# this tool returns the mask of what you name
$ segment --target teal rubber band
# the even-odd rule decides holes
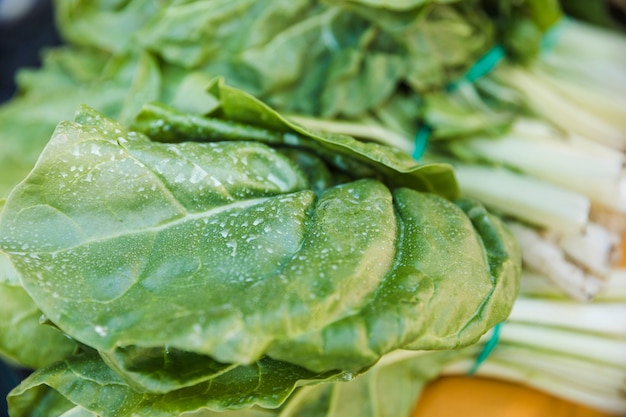
[[[423,155],[427,147],[430,137],[432,133],[432,128],[426,124],[422,124],[418,130],[414,139],[415,147],[412,156],[415,160],[419,160]]]
[[[490,338],[485,345],[474,363],[472,367],[468,372],[469,376],[475,374],[478,369],[483,362],[487,359],[497,345],[499,341],[499,337],[501,328],[504,323],[499,323],[493,327],[493,332]]]
[[[500,45],[495,45],[473,65],[469,69],[460,80],[452,83],[448,86],[448,90],[452,91],[456,89],[461,82],[474,82],[494,69],[506,56],[506,50]]]
[[[490,72],[494,67],[504,59],[505,55],[505,50],[501,45],[497,45],[492,48],[469,69],[464,78],[469,82],[473,82]]]

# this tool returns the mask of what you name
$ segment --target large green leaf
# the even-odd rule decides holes
[[[345,417],[349,416],[370,417],[387,417],[408,416],[426,383],[440,374],[442,368],[456,360],[475,357],[477,349],[463,349],[431,353],[400,351],[390,354],[367,373],[355,379],[323,379],[318,381],[310,380],[297,380],[297,373],[284,377],[283,382],[292,381],[299,387],[280,408],[265,408],[250,405],[256,403],[268,406],[270,402],[262,402],[264,385],[243,393],[248,395],[242,404],[245,408],[216,411],[210,408],[214,405],[213,389],[204,384],[164,395],[152,395],[130,392],[121,380],[100,362],[96,355],[90,354],[71,358],[60,363],[38,371],[13,390],[8,399],[12,417],[44,417],[95,416],[106,417],[114,414],[110,408],[103,408],[119,402],[128,405],[114,416],[135,415],[213,417]],[[254,380],[256,374],[252,372],[241,380]]]
[[[11,392],[8,399],[12,417],[32,417],[39,416],[56,417],[69,410],[86,415],[125,417],[135,416],[168,417],[183,415],[204,416],[214,416],[211,411],[249,409],[247,411],[227,413],[236,416],[262,416],[268,413],[255,412],[249,407],[277,408],[299,386],[342,379],[341,373],[317,374],[293,365],[263,359],[252,365],[239,367],[208,382],[160,395],[135,392],[92,351],[87,351],[36,371]]]
[[[100,352],[102,359],[124,379],[131,389],[142,392],[163,393],[190,386],[212,379],[235,368],[236,364],[221,363],[208,356],[169,347],[142,348],[135,346],[119,348],[113,352]]]
[[[103,350],[129,345],[173,347],[210,354],[222,362],[247,363],[256,359],[273,339],[296,335],[313,326],[321,327],[361,307],[378,285],[393,260],[395,229],[391,195],[385,186],[375,181],[360,181],[329,189],[317,199],[307,188],[302,173],[283,156],[262,144],[246,142],[159,144],[108,125],[97,126],[63,122],[28,180],[15,190],[4,209],[0,231],[2,245],[23,274],[22,283],[50,319],[77,340]],[[101,116],[81,114],[77,118],[94,122]]]
[[[356,3],[360,3],[374,7],[387,8],[400,10],[409,9],[422,6],[426,4],[433,3],[451,3],[460,1],[458,0],[392,0],[394,1],[386,0],[347,0],[350,2]],[[329,3],[341,3],[346,0],[328,0]]]
[[[334,117],[362,117],[384,105],[387,100],[407,85],[420,94],[435,88],[440,88],[461,75],[488,49],[493,41],[493,24],[479,10],[478,1],[451,2],[445,1],[354,1],[274,0],[261,3],[245,0],[231,1],[190,1],[167,4],[136,33],[137,42],[169,63],[198,71],[210,76],[222,76],[231,84],[258,96],[282,111]]]
[[[34,369],[45,366],[70,355],[76,349],[76,343],[61,333],[58,329],[41,323],[42,313],[21,285],[19,276],[6,253],[0,251],[0,357],[19,366]],[[5,200],[0,199],[0,213],[4,206]]]
[[[55,1],[55,12],[57,25],[65,41],[72,44],[93,47],[109,52],[118,52],[124,50],[132,40],[133,34],[163,6],[164,1],[142,0],[87,0],[80,0],[76,1]]]

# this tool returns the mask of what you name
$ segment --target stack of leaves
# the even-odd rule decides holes
[[[217,83],[211,89],[216,108],[209,116],[181,112],[155,103],[140,111],[131,130],[87,107],[80,107],[73,122],[60,123],[31,173],[10,194],[0,216],[0,248],[3,252],[2,286],[8,297],[19,293],[22,304],[1,313],[15,323],[4,330],[8,355],[24,364],[43,365],[9,396],[12,416],[51,415],[176,415],[185,412],[280,406],[297,386],[352,379],[372,366],[385,354],[396,349],[452,349],[475,343],[485,332],[508,316],[517,293],[520,264],[517,243],[501,221],[475,202],[460,199],[452,169],[444,164],[417,164],[410,156],[383,145],[360,142],[350,137],[315,134],[290,122],[246,93]],[[41,330],[51,343],[32,352],[21,349],[38,341]],[[48,326],[32,324],[39,309]]]

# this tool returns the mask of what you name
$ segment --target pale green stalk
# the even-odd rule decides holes
[[[598,332],[608,335],[612,335],[626,339],[626,303],[617,301],[611,302],[580,303],[569,300],[558,300],[520,296],[516,301],[508,320],[539,325],[554,326],[589,332]]]
[[[510,65],[504,65],[497,69],[498,77],[515,86],[524,93],[529,106],[538,114],[553,122],[560,127],[577,133],[583,136],[591,138],[616,149],[622,150],[626,149],[626,133],[614,125],[579,106],[553,89],[543,81],[526,70]]]
[[[624,154],[608,147],[597,144],[592,152],[589,145],[583,144],[581,140],[574,140],[567,135],[553,130],[550,135],[536,129],[532,121],[520,120],[511,132],[497,138],[476,137],[457,142],[453,146],[458,149],[463,149],[491,162],[508,166],[521,171],[531,176],[582,194],[594,201],[621,212],[626,212],[626,179],[623,168],[626,161]]]
[[[564,378],[543,372],[542,369],[529,369],[524,366],[520,366],[516,358],[511,361],[489,359],[478,368],[476,375],[520,383],[577,403],[612,413],[622,413],[626,406],[626,400],[621,392],[591,389],[578,383],[579,379],[584,379],[587,375],[581,372],[576,379]],[[458,374],[466,374],[474,365],[472,359],[453,363],[443,371],[443,375]]]
[[[610,366],[626,367],[626,338],[607,337],[602,335],[586,333],[581,330],[564,329],[556,327],[524,323],[508,320],[501,330],[500,340],[505,342],[531,346],[539,350],[543,349],[579,357],[586,360],[604,363]]]
[[[459,163],[454,165],[456,174],[463,193],[469,197],[475,198],[493,209],[536,225],[564,233],[576,233],[582,230],[587,222],[590,206],[590,200],[586,196],[529,176],[514,172],[504,168]]]

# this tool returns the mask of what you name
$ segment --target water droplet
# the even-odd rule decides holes
[[[94,327],[94,331],[99,335],[104,338],[107,334],[107,329],[103,326],[97,325]]]

